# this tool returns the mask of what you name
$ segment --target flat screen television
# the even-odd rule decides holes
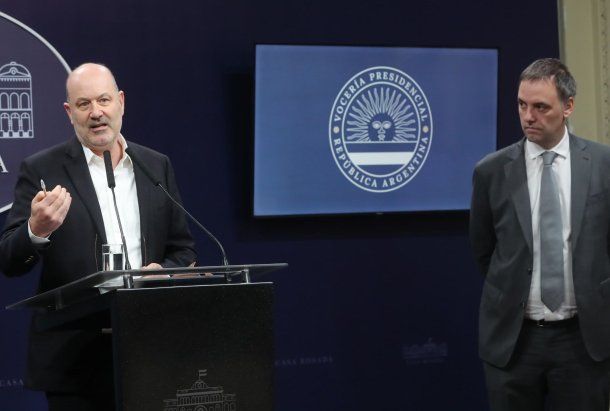
[[[493,49],[422,48],[258,45],[256,51],[255,96],[254,193],[254,216],[269,216],[457,210],[469,209],[472,170],[478,160],[496,149],[497,134],[497,88],[498,52]]]

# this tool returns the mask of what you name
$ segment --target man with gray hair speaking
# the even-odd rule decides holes
[[[607,411],[610,382],[608,378],[608,361],[610,350],[610,148],[572,135],[567,128],[567,120],[574,110],[576,83],[565,65],[555,58],[536,60],[521,73],[517,99],[519,116],[525,137],[518,142],[487,156],[478,163],[474,171],[470,223],[471,244],[478,264],[485,278],[480,307],[479,328],[479,352],[484,364],[491,409],[495,411],[542,411],[546,409],[580,411]]]
[[[42,269],[38,291],[44,292],[66,284],[102,269],[102,244],[121,244],[121,236],[107,180],[103,152],[110,151],[120,211],[131,268],[151,268],[188,266],[195,263],[194,244],[183,214],[153,184],[127,153],[126,149],[157,173],[157,177],[175,198],[179,198],[172,167],[167,156],[126,140],[121,133],[122,119],[125,108],[125,95],[117,86],[114,77],[108,68],[99,64],[85,63],[71,72],[66,82],[67,99],[64,108],[75,130],[76,138],[31,156],[23,161],[15,191],[15,199],[0,237],[0,271],[9,276],[26,274],[42,259]],[[50,410],[114,410],[112,355],[110,336],[98,330],[58,331],[40,331],[33,324],[30,330],[29,353],[26,386],[46,392]],[[38,185],[42,178],[51,189],[47,192]]]

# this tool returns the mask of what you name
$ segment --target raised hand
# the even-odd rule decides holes
[[[29,220],[30,228],[33,234],[39,237],[48,237],[54,231],[62,225],[69,210],[72,199],[70,193],[63,187],[58,185],[51,191],[47,192],[39,191],[33,199],[31,203],[31,215]]]

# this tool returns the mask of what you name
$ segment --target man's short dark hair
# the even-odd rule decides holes
[[[551,80],[554,82],[559,97],[563,103],[566,103],[570,97],[575,97],[576,93],[576,82],[566,66],[560,60],[553,58],[543,58],[535,61],[522,71],[519,82],[528,81]]]

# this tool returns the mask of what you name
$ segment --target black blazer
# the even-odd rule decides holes
[[[107,242],[100,208],[81,144],[76,138],[29,157],[23,161],[15,190],[15,198],[0,239],[0,269],[7,276],[26,274],[42,259],[42,267],[38,293],[55,288],[97,271],[101,270],[101,245]],[[31,326],[27,384],[31,388],[47,390],[68,390],[79,387],[87,378],[92,378],[93,361],[104,356],[98,351],[108,344],[95,345],[102,338],[98,331],[41,333]],[[183,214],[169,201],[161,190],[153,185],[138,167],[134,168],[140,214],[142,257],[142,265],[156,262],[165,267],[186,266],[196,261],[194,245]],[[27,221],[30,215],[30,203],[36,192],[40,190],[39,182],[42,177],[48,188],[61,184],[72,194],[72,203],[64,222],[50,237],[50,245],[43,247],[34,246],[29,239]],[[140,159],[147,164],[175,198],[180,199],[169,158],[148,148],[129,142],[129,146]]]
[[[508,364],[521,329],[530,288],[533,262],[531,214],[524,153],[525,139],[490,155],[479,162],[474,170],[472,199],[470,214],[470,234],[472,247],[481,271],[485,277],[479,316],[479,352],[482,360],[501,367]],[[596,362],[610,358],[610,147],[570,135],[571,179],[571,237],[573,280],[581,332],[589,354]]]

